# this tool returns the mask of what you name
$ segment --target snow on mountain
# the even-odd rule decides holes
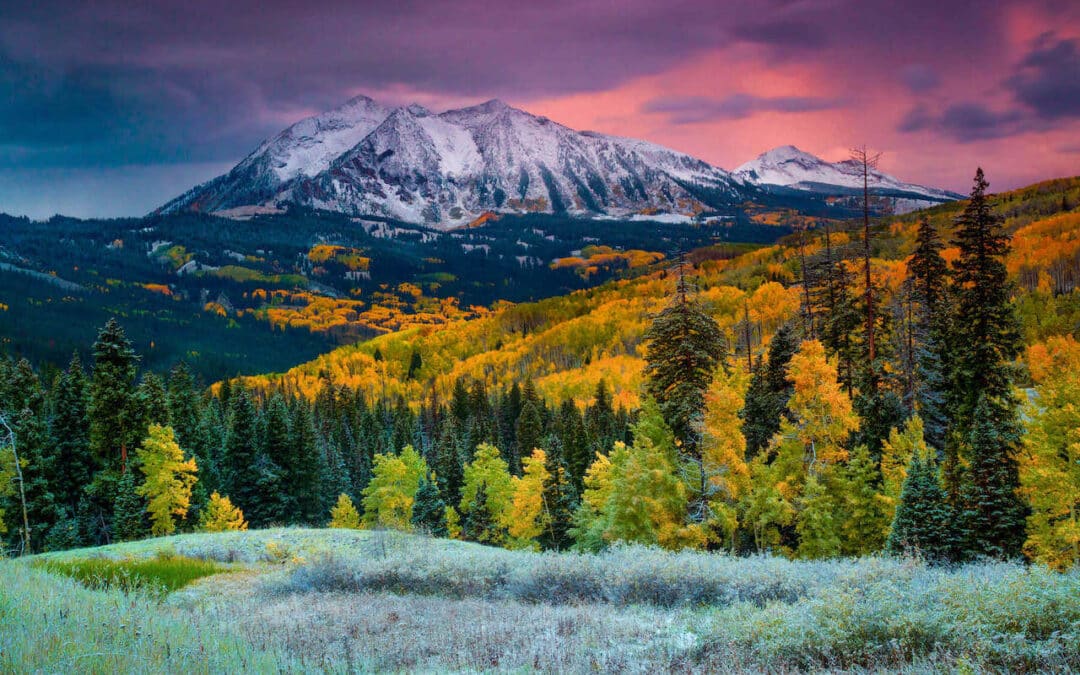
[[[829,163],[789,145],[772,150],[730,173],[691,156],[644,141],[573,129],[493,100],[474,106],[436,114],[417,104],[391,109],[365,97],[356,97],[337,109],[304,119],[266,141],[228,173],[195,188],[162,207],[159,212],[189,210],[230,214],[253,213],[291,203],[362,216],[383,216],[445,229],[467,223],[487,211],[563,213],[624,218],[664,215],[684,219],[706,210],[728,207],[763,195],[758,186],[784,186],[823,195],[844,195],[861,186],[860,168],[850,161]],[[870,180],[875,192],[894,197],[897,206],[909,209],[955,199],[958,195],[901,181],[875,170]]]
[[[271,205],[286,201],[358,215],[378,215],[445,228],[470,221],[486,211],[632,215],[643,211],[691,215],[711,205],[741,201],[747,187],[722,170],[687,155],[641,141],[575,130],[495,101],[437,115],[416,104],[387,111],[368,99],[356,99],[338,110],[300,122],[265,143],[228,174],[196,188],[163,207],[163,211],[184,210],[216,211],[250,204]]]
[[[833,192],[838,188],[850,190],[861,190],[863,186],[862,166],[853,159],[830,163],[790,145],[775,148],[742,165],[733,171],[732,175],[745,181],[761,185],[775,185],[826,194]],[[960,195],[946,191],[905,182],[872,168],[869,175],[869,184],[873,191],[901,198],[901,205],[918,207],[958,199]]]
[[[389,116],[391,110],[365,96],[357,96],[339,107],[324,113],[303,119],[263,143],[228,173],[199,186],[161,208],[165,211],[188,209],[202,211],[216,211],[245,206],[259,205],[275,196],[286,183],[301,176],[313,176],[326,168],[332,160],[356,145]]]

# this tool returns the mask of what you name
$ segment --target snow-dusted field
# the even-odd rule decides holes
[[[1005,562],[932,569],[916,561],[878,558],[806,562],[767,557],[737,558],[719,554],[617,548],[601,555],[513,552],[459,542],[385,532],[289,529],[176,537],[45,556],[46,563],[0,562],[0,672],[172,672],[529,671],[564,672],[956,671],[1068,671],[1080,668],[1080,577]],[[203,579],[160,601],[138,592],[125,596],[118,590],[86,590],[70,579],[47,573],[47,562],[91,556],[150,557],[160,552],[228,563],[232,571]]]

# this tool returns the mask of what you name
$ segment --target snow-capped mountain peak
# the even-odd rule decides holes
[[[438,227],[451,227],[467,223],[487,211],[561,213],[623,217],[662,213],[671,218],[687,218],[703,211],[727,208],[763,196],[760,187],[780,186],[830,195],[849,193],[862,179],[850,162],[828,163],[791,145],[775,148],[731,173],[688,155],[649,142],[574,129],[495,100],[437,114],[416,103],[392,109],[361,95],[328,112],[303,119],[263,143],[229,173],[191,190],[158,211],[196,210],[213,212],[243,208],[274,208],[284,202],[358,215],[382,216]],[[909,201],[946,201],[951,194],[905,183],[875,171],[874,185]]]
[[[785,145],[770,150],[737,168],[732,175],[743,180],[760,185],[773,185],[820,193],[834,193],[838,187],[843,190],[861,190],[863,186],[862,166],[854,160],[848,159],[833,163],[823,160],[792,145]],[[934,203],[956,199],[961,196],[946,191],[904,182],[877,169],[870,169],[868,185],[877,193],[907,199],[912,202],[909,206],[920,206],[919,202]]]

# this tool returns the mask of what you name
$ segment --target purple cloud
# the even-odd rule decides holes
[[[656,98],[646,103],[642,108],[642,112],[666,114],[673,124],[691,124],[712,121],[720,119],[742,119],[761,112],[797,113],[827,110],[843,107],[845,103],[839,99],[793,96],[761,97],[743,93],[736,93],[721,99],[701,97]]]
[[[1080,42],[1076,39],[1057,39],[1053,33],[1046,33],[1035,40],[1031,50],[1021,62],[1015,74],[1005,83],[1013,92],[1017,101],[1030,109],[1039,117],[1045,120],[1080,117]]]

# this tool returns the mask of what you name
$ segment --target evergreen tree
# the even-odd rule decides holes
[[[516,424],[516,436],[521,456],[512,456],[507,459],[511,473],[515,475],[520,475],[522,468],[522,458],[531,455],[533,450],[541,446],[545,437],[542,416],[538,407],[542,404],[530,399],[526,399],[523,405],[521,413]]]
[[[941,487],[935,462],[932,455],[924,456],[918,453],[913,456],[907,469],[900,498],[886,544],[886,550],[895,555],[915,553],[932,562],[945,560],[950,554],[951,547],[948,541],[948,522],[950,511],[945,501],[945,494]]]
[[[200,410],[199,399],[193,378],[186,364],[182,361],[171,369],[168,384],[168,424],[174,428],[177,441],[181,447],[190,453],[194,449],[200,421]]]
[[[912,390],[916,410],[924,420],[927,443],[939,450],[943,449],[948,420],[943,406],[948,387],[948,337],[950,332],[949,317],[949,283],[950,275],[947,264],[941,254],[945,247],[936,229],[926,220],[919,222],[916,238],[916,248],[908,265],[909,279],[912,285],[912,294],[915,305],[913,333],[915,365]]]
[[[280,478],[280,492],[277,496],[276,504],[270,519],[280,522],[292,521],[296,517],[297,507],[295,496],[295,485],[291,482],[295,468],[292,463],[296,460],[288,408],[280,391],[275,391],[269,397],[262,413],[263,427],[261,451],[276,468]],[[255,522],[255,513],[250,516]]]
[[[407,379],[410,380],[414,380],[423,366],[422,358],[420,352],[416,350],[414,350],[411,355],[408,368]]]
[[[590,445],[585,464],[585,470],[591,464],[597,453],[606,454],[610,452],[615,442],[623,439],[618,429],[617,415],[612,404],[610,392],[605,381],[601,379],[597,385],[593,400],[586,410],[585,417],[585,425]],[[578,471],[582,467],[573,466],[572,472]]]
[[[438,485],[433,477],[429,476],[422,479],[416,494],[413,506],[411,522],[414,529],[426,532],[435,537],[446,537],[448,533],[446,521],[446,505],[439,492]]]
[[[963,511],[960,515],[964,536],[964,557],[984,556],[1009,559],[1020,557],[1025,539],[1025,520],[1029,511],[1018,495],[1019,473],[1015,453],[1020,438],[1012,404],[982,397],[975,410],[975,418],[969,441],[970,459],[960,497]]]
[[[566,478],[578,489],[582,487],[584,475],[591,460],[589,442],[584,420],[573,400],[568,398],[560,404],[556,419],[554,436],[557,440],[558,446],[547,443],[549,458],[555,463],[563,467],[567,474]]]
[[[781,325],[770,341],[767,364],[762,365],[760,361],[751,378],[743,409],[740,414],[743,420],[742,432],[746,440],[746,457],[753,457],[766,447],[771,439],[779,429],[780,423],[793,389],[793,385],[787,373],[791,358],[798,349],[799,343],[793,327],[789,322]]]
[[[142,538],[147,535],[146,516],[146,500],[138,494],[138,485],[131,470],[123,474],[117,482],[112,533],[116,541],[130,541]]]
[[[137,403],[143,415],[143,420],[140,426],[140,434],[149,424],[167,425],[169,421],[168,396],[163,382],[159,376],[152,372],[146,372],[143,376],[136,393]]]
[[[291,497],[292,507],[290,518],[291,522],[313,525],[320,521],[325,510],[321,483],[326,480],[331,468],[319,446],[311,408],[306,401],[302,400],[295,404],[291,419],[289,449],[285,463],[286,471],[286,485]]]
[[[538,539],[541,548],[545,550],[567,550],[573,545],[573,539],[570,532],[573,525],[573,517],[578,501],[576,488],[564,462],[560,461],[560,453],[553,451],[546,455],[546,471],[547,477],[543,484],[542,501],[546,517],[542,531]]]
[[[680,275],[676,298],[655,317],[645,333],[644,339],[648,346],[645,371],[647,392],[657,403],[665,421],[682,443],[685,452],[696,459],[701,434],[701,417],[704,406],[704,396],[717,368],[724,364],[725,342],[716,321],[696,302],[689,299],[686,279]]]
[[[974,424],[974,411],[980,397],[1004,401],[1012,400],[1012,374],[1010,363],[1019,354],[1020,338],[1018,324],[1010,300],[1011,288],[1004,260],[1010,249],[1010,236],[1002,230],[1001,220],[992,213],[985,191],[988,184],[980,168],[976,174],[971,196],[962,214],[957,218],[954,243],[959,249],[959,256],[954,266],[958,300],[956,319],[954,323],[953,380],[947,407],[952,413],[952,423],[965,437]]]
[[[225,448],[222,466],[222,483],[225,490],[238,507],[252,517],[252,525],[259,526],[258,514],[265,495],[261,494],[257,473],[259,469],[268,469],[265,463],[257,467],[257,460],[260,456],[257,429],[256,409],[247,390],[241,387],[237,387],[232,391],[227,432],[225,438]]]
[[[89,447],[89,429],[87,417],[88,394],[86,378],[77,352],[75,352],[67,369],[57,380],[52,396],[53,411],[50,435],[55,461],[52,489],[58,505],[62,506],[70,516],[74,517],[83,498],[85,488],[90,484],[93,474],[100,468],[94,464]]]
[[[51,453],[42,413],[43,409],[42,393],[35,379],[24,400],[25,405],[9,424],[12,428],[20,462],[26,506],[26,519],[29,525],[29,537],[25,536],[21,498],[17,489],[11,490],[3,509],[6,521],[5,528],[14,546],[21,546],[29,538],[31,552],[41,551],[47,534],[54,525],[64,517],[64,512],[57,507],[48,478],[55,473],[54,458]],[[12,456],[11,449],[4,446],[2,451],[6,457]],[[6,430],[0,430],[6,436]]]
[[[495,545],[500,545],[505,536],[502,531],[502,527],[496,524],[496,520],[492,514],[485,483],[479,482],[466,508],[466,516],[463,526],[463,535],[470,541]]]
[[[463,480],[463,466],[458,444],[456,416],[447,416],[443,421],[438,436],[435,453],[436,457],[434,468],[440,491],[451,505],[460,502],[461,491]]]
[[[88,415],[90,423],[90,446],[97,464],[106,467],[114,473],[122,473],[126,470],[128,453],[141,441],[141,422],[135,392],[135,380],[138,358],[124,332],[115,319],[110,319],[99,334],[93,348],[95,361],[91,382]]]

